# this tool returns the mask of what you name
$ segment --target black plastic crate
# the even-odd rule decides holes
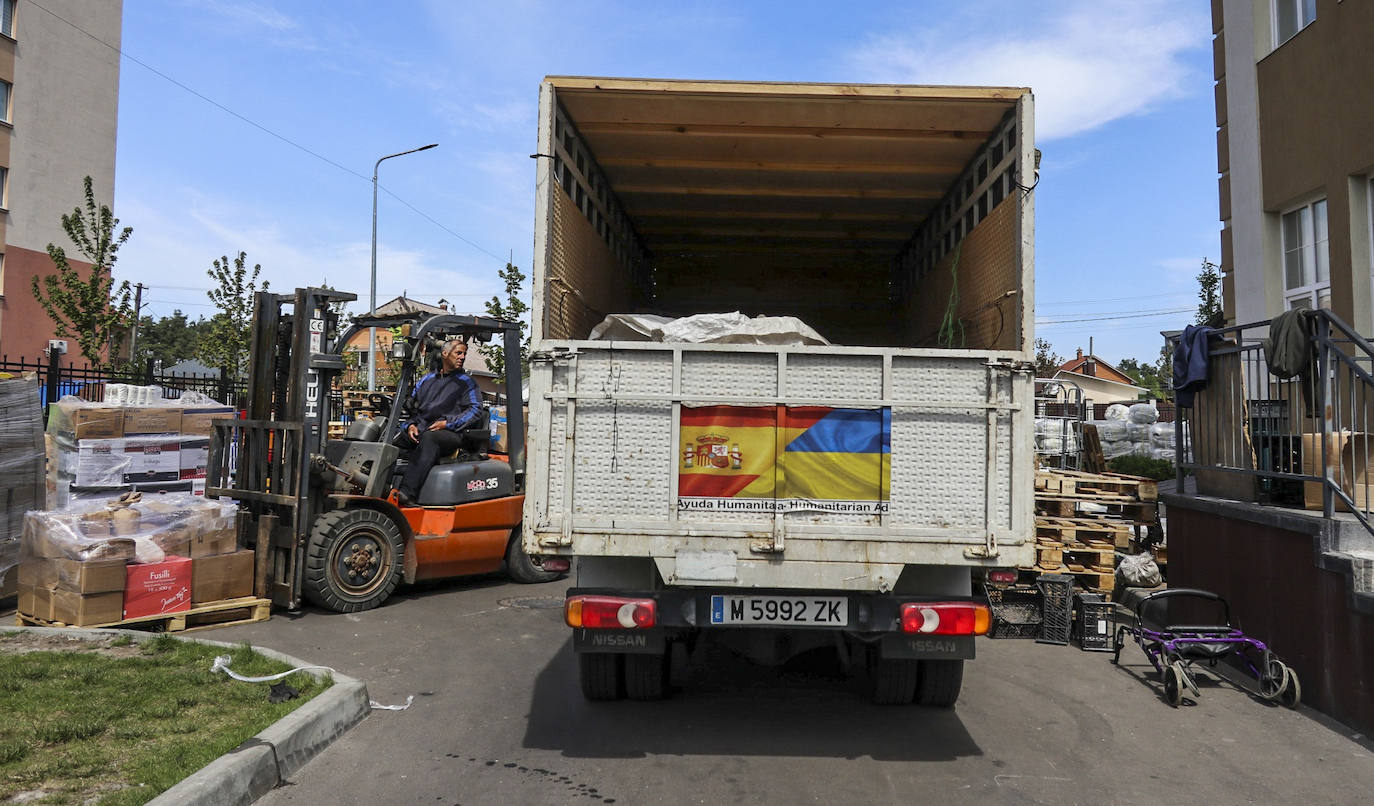
[[[1073,642],[1085,651],[1111,651],[1113,638],[1115,607],[1114,603],[1105,600],[1101,594],[1080,593],[1074,596],[1074,617],[1072,634]]]
[[[988,588],[987,592],[991,613],[991,621],[988,636],[992,638],[1025,639],[1039,638],[1042,619],[1039,591],[1031,588]]]
[[[1037,638],[1037,642],[1061,645],[1066,645],[1070,642],[1073,613],[1073,599],[1074,578],[1068,575],[1042,574],[1036,578],[1035,585],[1041,597],[1042,609],[1042,626],[1041,633]]]

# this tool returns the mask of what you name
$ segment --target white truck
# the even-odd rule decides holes
[[[779,663],[808,650],[832,646],[846,665],[867,673],[875,702],[953,706],[977,635],[987,632],[989,609],[973,595],[976,580],[1033,562],[1033,191],[1037,176],[1031,92],[1020,88],[755,83],[547,77],[540,88],[527,488],[523,534],[525,551],[576,574],[564,606],[587,699],[657,699],[666,694],[673,647],[711,639],[763,663]],[[693,315],[737,311],[753,316],[798,317],[830,344],[724,343],[590,339],[593,329],[611,314]]]

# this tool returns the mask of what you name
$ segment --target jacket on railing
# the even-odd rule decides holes
[[[1208,339],[1214,332],[1213,328],[1200,325],[1189,325],[1184,330],[1174,350],[1172,368],[1173,376],[1172,380],[1176,398],[1176,404],[1181,407],[1192,408],[1195,393],[1206,385],[1208,369]]]

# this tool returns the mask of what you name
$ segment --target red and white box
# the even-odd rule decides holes
[[[158,563],[128,564],[126,571],[126,587],[124,595],[124,619],[129,619],[181,612],[191,609],[192,560],[188,558],[173,557]]]

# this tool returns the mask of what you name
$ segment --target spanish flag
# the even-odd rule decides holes
[[[885,502],[889,497],[891,416],[889,409],[845,409],[824,407],[744,406],[684,407],[681,414],[680,437],[679,498],[712,498],[777,499],[784,509],[805,509],[807,501]]]

